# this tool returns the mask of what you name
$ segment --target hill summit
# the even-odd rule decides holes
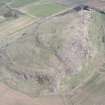
[[[103,61],[99,62],[100,58],[104,58],[105,36],[104,37],[105,31],[105,21],[104,23],[105,17],[104,12],[91,8],[86,5],[80,5],[76,7],[75,7],[67,12],[64,12],[46,19],[37,23],[36,23],[29,28],[22,37],[4,47],[0,49],[0,77],[1,81],[2,81],[9,86],[17,90],[33,96],[56,94],[70,94],[70,92],[81,84],[95,72],[100,70],[101,66],[105,63]]]

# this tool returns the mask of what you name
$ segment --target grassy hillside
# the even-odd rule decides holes
[[[89,39],[96,50],[96,53],[94,61],[90,62],[92,63],[87,66],[90,68],[87,68],[89,72],[90,71],[94,71],[90,73],[90,78],[86,78],[88,79],[80,85],[80,87],[76,86],[78,87],[72,94],[72,96],[67,96],[65,99],[65,100],[68,104],[69,105],[69,104],[78,105],[104,105],[105,103],[104,96],[105,98],[105,43],[103,38],[105,37],[105,15],[99,13],[95,11],[91,13],[91,21],[89,27],[90,25],[89,30]],[[92,68],[89,67],[93,66],[92,67]]]
[[[31,3],[30,4],[23,7],[21,9],[32,15],[39,17],[43,17],[52,15],[53,14],[63,10],[67,8],[68,7],[61,4],[55,2],[51,0],[41,0]]]
[[[87,26],[87,22],[84,24],[82,24],[81,19],[84,16],[85,20],[90,12],[86,13],[84,11],[84,15],[82,15],[79,13],[73,12],[75,13],[70,13],[63,16],[50,19],[47,21],[41,22],[43,23],[33,26],[34,27],[35,27],[33,31],[30,29],[32,32],[27,34],[15,42],[12,43],[6,47],[3,51],[3,55],[2,60],[3,62],[1,72],[1,77],[5,83],[14,88],[25,93],[36,96],[37,95],[55,94],[62,93],[67,93],[71,90],[78,86],[81,82],[89,76],[91,72],[91,70],[87,71],[89,70],[86,68],[91,68],[91,67],[84,64],[85,62],[87,65],[88,61],[87,56],[91,55],[90,48],[92,48],[93,47],[89,45],[87,41],[86,42],[82,41],[86,38],[83,36],[84,32],[87,32],[84,28],[81,32],[81,27]]]
[[[87,11],[83,10],[79,12],[68,13],[62,16],[57,16],[53,18],[44,21],[40,21],[32,26],[28,30],[23,33],[22,37],[11,43],[2,49],[0,53],[2,62],[0,62],[0,70],[1,68],[0,78],[4,83],[15,89],[30,95],[36,96],[38,95],[63,94],[67,94],[74,89],[81,85],[84,85],[86,81],[86,87],[90,86],[89,87],[89,91],[92,89],[96,91],[98,90],[97,82],[97,77],[103,84],[103,76],[96,75],[96,71],[104,65],[100,58],[104,58],[104,49],[105,43],[104,30],[105,26],[104,19],[105,21],[105,16],[95,11]],[[65,7],[55,3],[51,2],[47,2],[47,4],[44,2],[40,2],[43,4],[31,4],[24,9],[29,10],[29,13],[33,14],[36,16],[48,16],[61,10],[65,8]],[[23,25],[28,23],[26,21],[24,24],[24,18],[22,18]],[[13,27],[18,29],[21,26],[18,27],[14,25]],[[30,22],[30,18],[26,19]],[[7,33],[11,28],[6,31]],[[103,85],[100,83],[101,87]]]
[[[97,12],[93,12],[92,15],[91,19],[92,18],[89,31],[90,37],[90,38],[95,46],[96,46],[98,50],[102,50],[100,49],[105,48],[104,46],[105,38],[105,24],[104,19],[105,21],[105,15]]]

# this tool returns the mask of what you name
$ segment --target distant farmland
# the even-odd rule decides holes
[[[68,7],[66,5],[62,5],[62,4],[55,2],[57,1],[49,0],[0,0],[0,6],[2,7],[4,5],[9,5],[11,7],[16,8],[22,10],[31,15],[41,17],[48,16],[58,12]]]
[[[11,5],[11,6],[16,7],[21,7],[34,2],[38,1],[40,0],[14,0]]]
[[[61,4],[55,2],[51,0],[40,0],[38,1],[36,0],[36,2],[30,3],[30,4],[23,7],[21,9],[32,15],[39,17],[43,17],[51,15],[58,12],[67,8],[68,7]]]
[[[33,5],[28,8],[27,9],[28,12],[33,15],[36,16],[40,17],[41,15],[41,17],[46,16],[48,16],[60,11],[66,8],[65,6],[59,4],[53,3],[48,3],[48,4],[34,5]]]

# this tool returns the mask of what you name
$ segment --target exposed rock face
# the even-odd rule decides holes
[[[57,94],[61,92],[62,94],[62,89],[61,85],[63,81],[64,82],[66,77],[70,77],[72,75],[78,75],[83,69],[84,64],[88,64],[88,60],[93,58],[94,57],[96,53],[95,52],[96,50],[92,44],[91,40],[88,38],[90,37],[88,32],[89,28],[89,25],[91,21],[91,16],[93,12],[94,11],[90,11],[80,10],[82,11],[69,13],[63,16],[54,17],[54,18],[47,20],[39,25],[35,25],[35,27],[32,34],[29,33],[16,41],[12,43],[5,48],[1,49],[0,56],[1,54],[0,60],[0,64],[1,80],[3,80],[6,84],[25,93],[36,96],[36,95]],[[66,91],[66,89],[63,90]]]

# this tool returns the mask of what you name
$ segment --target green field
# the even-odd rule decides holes
[[[31,15],[41,17],[43,17],[51,15],[65,9],[66,8],[68,7],[66,6],[65,6],[55,2],[56,1],[50,0],[3,0],[5,1],[0,1],[1,6],[3,2],[4,3],[9,3],[12,7],[17,8],[21,8]]]
[[[14,0],[11,5],[11,6],[16,7],[21,7],[31,3],[34,2],[39,1],[37,0]]]
[[[60,11],[66,8],[66,7],[59,4],[53,3],[48,3],[48,4],[34,5],[30,6],[27,11],[31,14],[35,16],[42,17],[51,15]]]

